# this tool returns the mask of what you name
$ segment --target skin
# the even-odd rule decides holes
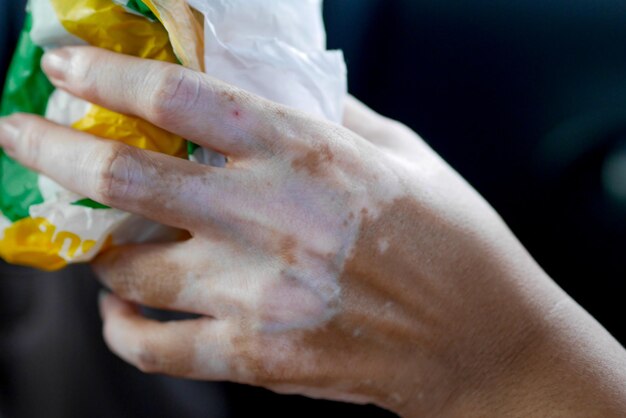
[[[265,100],[201,74],[172,65],[141,60],[86,47],[62,49],[46,55],[42,65],[54,84],[69,93],[119,112],[135,115],[229,157],[225,168],[208,167],[89,136],[33,116],[15,115],[0,121],[0,143],[12,157],[74,191],[95,200],[190,232],[185,242],[128,246],[107,251],[93,265],[101,280],[113,293],[100,297],[106,343],[117,355],[144,371],[205,380],[226,380],[262,386],[283,393],[378,405],[405,417],[552,416],[610,417],[626,415],[626,356],[623,349],[602,327],[552,282],[524,249],[491,207],[411,130],[377,114],[355,100],[347,100],[344,127],[319,120]],[[199,314],[198,319],[161,323],[141,317],[135,304]]]

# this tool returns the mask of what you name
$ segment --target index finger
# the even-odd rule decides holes
[[[0,145],[7,154],[25,166],[51,178],[67,189],[103,204],[140,215],[160,223],[191,231],[198,227],[198,220],[207,220],[222,203],[214,197],[218,183],[224,186],[224,172],[213,168],[159,153],[138,149],[116,141],[105,140],[65,127],[60,126],[36,116],[16,114],[0,120]]]
[[[245,91],[179,65],[131,57],[91,47],[69,47],[46,53],[42,62],[43,68],[56,86],[88,101],[118,112],[138,116],[168,131],[175,133],[200,145],[228,155],[243,156],[255,153],[277,139],[277,114],[287,116],[289,110]]]

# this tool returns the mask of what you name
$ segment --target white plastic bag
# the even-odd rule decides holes
[[[341,51],[326,51],[326,36],[323,24],[321,0],[189,0],[189,4],[205,16],[205,67],[207,74],[276,102],[340,123],[343,115],[343,106],[347,90],[346,66]]]

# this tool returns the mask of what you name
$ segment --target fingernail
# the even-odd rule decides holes
[[[7,118],[2,118],[4,119],[0,119],[0,145],[6,152],[10,154],[14,152],[19,135],[19,129],[15,123]]]
[[[63,81],[66,77],[67,72],[69,68],[69,64],[70,54],[68,50],[64,48],[59,49],[46,52],[42,59],[42,68],[51,80],[58,81]]]

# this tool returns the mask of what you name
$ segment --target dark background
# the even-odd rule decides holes
[[[626,340],[623,318],[621,283],[625,279],[626,233],[626,3],[619,0],[488,0],[326,0],[325,11],[331,48],[343,48],[350,68],[350,91],[378,111],[410,125],[487,198],[547,272],[623,344]],[[265,391],[230,385],[192,384],[171,379],[142,376],[109,355],[102,345],[94,304],[96,288],[81,267],[49,277],[5,265],[0,283],[0,409],[12,416],[99,416],[246,416],[265,412],[277,417],[329,414],[362,417],[389,416],[374,409],[269,395]],[[0,0],[0,77],[14,43],[22,2]],[[39,315],[47,318],[45,327],[35,319]]]

